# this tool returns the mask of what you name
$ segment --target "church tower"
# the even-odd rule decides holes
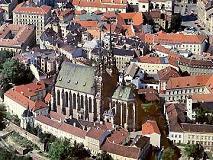
[[[114,91],[116,88],[118,80],[118,74],[115,59],[113,53],[112,45],[111,32],[111,23],[110,26],[110,46],[108,50],[108,54],[107,55],[103,55],[102,48],[102,42],[101,37],[102,25],[100,25],[100,32],[99,53],[99,57],[97,61],[96,70],[96,95],[97,118],[98,120],[102,120],[102,116],[104,112],[104,111],[108,110],[109,104],[109,97],[111,97],[112,96]]]

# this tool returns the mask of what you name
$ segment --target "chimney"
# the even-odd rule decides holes
[[[21,91],[21,94],[24,95],[24,93],[25,92]]]

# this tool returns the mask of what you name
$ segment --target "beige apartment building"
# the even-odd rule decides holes
[[[30,24],[35,26],[36,30],[36,40],[37,44],[39,43],[39,39],[41,35],[45,29],[45,26],[48,22],[48,18],[50,17],[51,13],[51,7],[49,6],[43,5],[40,7],[38,7],[34,4],[28,1],[20,4],[14,9],[13,14],[13,23],[16,24]]]
[[[182,77],[170,78],[167,84],[165,96],[165,100],[168,102],[175,101],[185,101],[188,96],[191,96],[195,94],[208,94],[212,93],[213,89],[213,84],[212,77],[213,78],[212,74],[208,74],[210,75],[197,75]]]
[[[31,25],[19,25],[9,24],[5,24],[0,27],[0,51],[5,50],[10,51],[16,53],[25,50],[26,48],[31,46],[35,44],[35,30],[33,26]]]
[[[213,31],[213,5],[212,1],[208,0],[198,0],[197,3],[197,13],[198,19],[201,23],[202,26],[207,30],[212,33]]]

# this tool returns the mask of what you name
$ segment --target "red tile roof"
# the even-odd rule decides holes
[[[61,121],[62,120],[63,121],[64,120],[66,116],[57,112],[51,111],[50,110],[49,117],[54,120]]]
[[[51,96],[53,96],[49,93],[47,93],[47,96],[46,94],[44,101],[45,99],[45,103],[50,103],[51,101]]]
[[[120,9],[125,9],[126,7],[126,1],[119,0],[115,0],[113,3],[112,1],[110,2],[106,1],[108,2],[104,2],[97,0],[92,1],[82,0],[73,0],[73,5],[81,7],[93,7],[98,9],[99,8],[107,8],[105,9],[109,8]]]
[[[45,85],[43,81],[38,81],[40,82],[36,82],[22,85],[16,86],[13,88],[18,92],[24,94],[22,95],[29,97],[27,96],[32,96],[36,95],[38,91],[46,90],[45,89]]]
[[[43,5],[39,7],[31,6],[27,6],[25,1],[24,3],[23,1],[23,3],[18,4],[14,10],[12,11],[15,13],[22,13],[31,14],[35,14],[42,15],[47,14],[51,12],[51,7],[49,6]]]
[[[157,45],[156,45],[152,48],[156,51],[158,51],[163,53],[168,54],[168,56],[176,59],[179,60],[181,56],[177,54],[173,51],[169,50],[171,49],[166,48],[163,46],[159,44]]]
[[[147,135],[155,133],[160,134],[160,131],[156,122],[156,121],[151,120],[147,120],[142,126],[142,135]]]
[[[207,87],[212,84],[213,84],[213,75],[194,75],[192,76],[181,77],[171,78],[169,79],[167,85],[167,89],[186,88],[199,87],[203,86],[207,86]]]
[[[127,19],[132,20],[132,24],[137,26],[143,24],[143,17],[142,13],[136,12],[132,13],[120,13],[116,16],[118,16],[122,19],[119,20],[125,21]]]
[[[35,31],[34,26],[30,25],[26,25],[10,24],[5,24],[1,26],[0,27],[0,46],[9,47],[22,47],[22,44],[27,43],[28,40],[29,42],[29,37],[33,35]],[[5,36],[10,32],[14,32],[16,33],[14,38],[10,39],[6,39]]]
[[[192,100],[200,102],[213,102],[213,94],[212,93],[210,94],[195,94],[191,96]]]
[[[80,20],[82,21],[79,20],[75,22],[78,23],[83,27],[88,28],[98,28],[98,21],[84,21]]]
[[[69,133],[78,137],[84,138],[86,135],[86,131],[81,129],[65,123],[61,123],[63,124],[59,127],[59,130],[61,130],[65,132]]]
[[[128,131],[124,129],[118,129],[114,131],[113,131],[111,135],[109,136],[111,137],[108,137],[109,142],[115,143],[118,144],[122,144],[128,137]]]
[[[173,78],[180,77],[180,75],[178,71],[172,67],[168,66],[170,67],[167,67],[159,71],[158,71],[157,75],[158,73],[158,75],[159,80],[163,81],[161,80],[167,81],[170,79],[168,78]]]
[[[144,55],[146,56],[140,56],[139,58],[139,62],[144,63],[160,64],[161,64],[161,62],[160,57],[156,57],[148,55]]]
[[[161,31],[155,34],[145,34],[145,42],[148,43],[152,44],[153,42],[156,43],[160,43],[165,44],[163,43],[170,44],[180,44],[184,43],[195,44],[199,44],[203,43],[206,38],[206,36],[202,35],[186,35],[182,33],[166,33]]]
[[[17,92],[15,89],[11,88],[11,89],[7,91],[4,95],[23,106],[23,107],[28,108],[28,106],[30,110],[34,111],[44,108],[48,108],[48,107],[44,102],[40,101],[35,101],[35,102],[31,100],[27,97],[26,97],[21,93]]]
[[[103,145],[102,144],[101,150],[114,154],[119,155],[125,157],[131,158],[138,159],[140,155],[140,149],[136,147],[125,146],[114,143],[112,143],[107,140],[106,141]]]
[[[99,127],[93,127],[87,132],[86,136],[89,137],[99,140],[100,138],[104,133],[105,131],[106,133],[106,130]]]
[[[40,122],[45,124],[54,128],[68,133],[74,135],[78,137],[84,138],[86,134],[86,131],[81,129],[65,123],[60,123],[53,120],[45,116],[41,115],[40,115],[35,118],[35,119]]]

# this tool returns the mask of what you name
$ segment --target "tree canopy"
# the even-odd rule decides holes
[[[17,154],[13,151],[8,151],[5,149],[0,147],[0,160],[32,160],[32,158],[28,156],[21,156],[15,155]]]
[[[2,97],[5,92],[12,87],[13,83],[14,85],[18,85],[26,83],[31,83],[34,78],[33,74],[32,73],[29,68],[30,67],[27,67],[23,64],[18,61],[13,59],[9,59],[4,62],[0,71],[1,77],[0,81],[1,89],[0,93]]]
[[[10,81],[10,83],[17,84],[19,84],[28,83],[32,81],[34,77],[32,73],[28,67],[27,67],[23,64],[16,60],[12,59],[11,59],[4,62],[2,68],[1,73],[3,77],[3,79],[6,79]]]
[[[177,149],[173,147],[167,147],[163,152],[162,156],[162,160],[178,160],[180,156],[180,153],[177,153]]]
[[[0,130],[3,130],[5,127],[4,119],[6,116],[6,109],[4,105],[2,104],[0,104]]]
[[[79,144],[75,142],[73,145],[72,145],[68,139],[57,139],[56,141],[52,143],[50,147],[49,152],[48,151],[51,160],[63,160],[80,159],[85,159],[85,158],[90,156],[90,155],[86,149],[84,148],[83,144]]]
[[[192,157],[193,158],[196,160],[198,160],[202,158],[203,158],[204,154],[204,148],[199,144],[187,144],[184,149],[184,153],[186,154],[188,158]]]
[[[98,153],[96,159],[97,160],[113,160],[113,159],[107,152],[103,151],[102,153]]]

